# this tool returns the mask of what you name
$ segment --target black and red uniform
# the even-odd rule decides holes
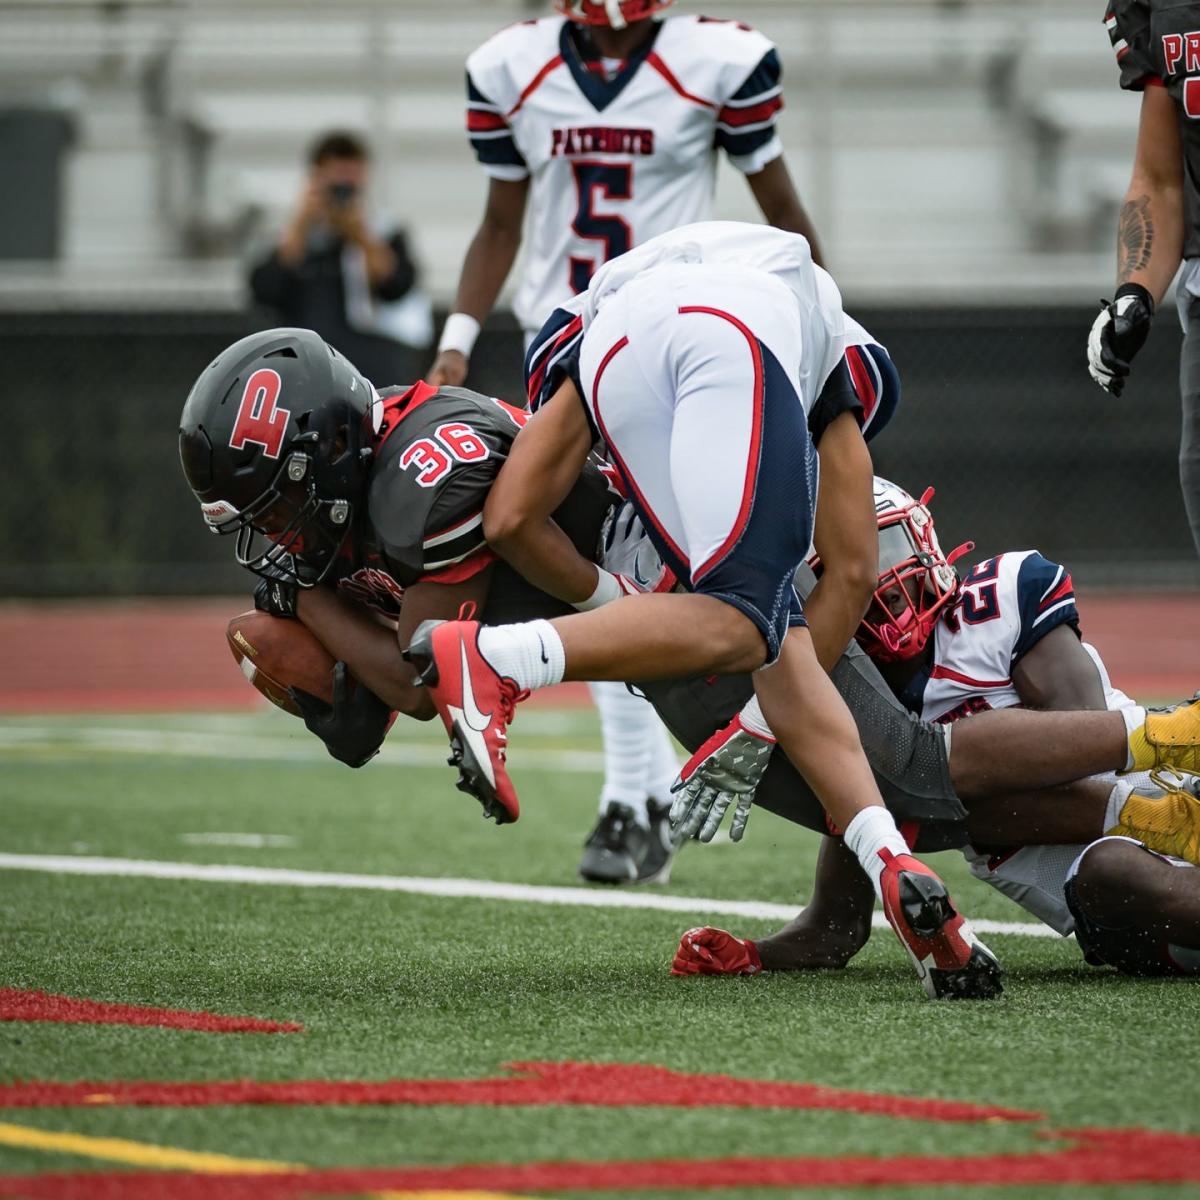
[[[1164,87],[1176,103],[1183,149],[1185,236],[1183,258],[1200,258],[1200,3],[1162,2],[1158,0],[1111,0],[1104,17],[1120,71],[1120,87],[1137,92],[1149,87]]]
[[[1184,264],[1179,280],[1177,298],[1187,331],[1181,357],[1182,413],[1180,451],[1180,475],[1185,505],[1195,545],[1200,554],[1200,3],[1180,3],[1175,0],[1111,0],[1104,17],[1119,67],[1121,88],[1139,92],[1149,87],[1164,87],[1174,101],[1182,146],[1182,174],[1184,237],[1182,252]]]
[[[468,579],[490,566],[495,566],[481,617],[491,623],[561,615],[574,610],[529,584],[491,551],[483,534],[483,506],[517,433],[529,416],[525,411],[465,389],[432,387],[420,382],[412,387],[383,389],[384,415],[367,482],[366,502],[350,545],[330,575],[340,591],[393,619],[398,616],[404,589],[419,582],[454,583]],[[591,460],[554,517],[584,557],[595,559],[600,527],[615,498],[598,460]]]

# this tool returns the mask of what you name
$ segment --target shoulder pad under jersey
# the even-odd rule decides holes
[[[499,31],[469,55],[466,66],[468,79],[489,102],[496,106],[503,117],[509,114],[517,105],[526,89],[546,66],[559,56],[559,41],[565,17],[548,17],[517,23]]]
[[[1151,32],[1151,6],[1148,0],[1110,0],[1105,10],[1104,22],[1110,38],[1120,73],[1120,87],[1129,90],[1140,91],[1151,81],[1161,78],[1154,59]]]
[[[525,418],[525,412],[466,389],[446,388],[430,393],[405,411],[378,451],[368,488],[368,519],[381,555],[401,585],[409,586],[427,575],[448,568],[484,548],[482,510],[487,494]]]

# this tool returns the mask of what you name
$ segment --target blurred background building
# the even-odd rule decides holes
[[[0,0],[0,375],[7,455],[0,496],[0,595],[179,593],[246,589],[227,547],[206,535],[176,466],[176,418],[192,379],[225,342],[271,321],[253,310],[244,281],[248,255],[285,221],[303,181],[305,149],[324,128],[356,129],[373,146],[373,206],[407,228],[425,289],[444,312],[486,189],[464,133],[463,63],[468,52],[505,23],[550,11],[548,0],[236,0]],[[1086,376],[1084,345],[1098,298],[1111,292],[1117,207],[1128,180],[1139,101],[1119,91],[1099,0],[704,0],[705,11],[754,23],[777,43],[784,61],[787,108],[780,121],[789,161],[849,307],[891,350],[904,376],[905,408],[877,447],[878,467],[914,492],[933,482],[939,523],[952,544],[972,536],[983,553],[1033,544],[1095,585],[1196,587],[1200,581],[1177,487],[1179,326],[1165,306],[1122,400],[1108,398]],[[516,326],[492,321],[473,358],[472,386],[504,396],[520,395]],[[726,164],[718,191],[719,215],[755,219],[750,192]]]

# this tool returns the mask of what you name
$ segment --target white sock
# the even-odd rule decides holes
[[[651,743],[650,763],[647,788],[649,795],[661,803],[670,803],[672,798],[670,790],[679,772],[680,762],[670,735],[663,723],[655,714],[652,729],[649,736]]]
[[[479,651],[501,676],[512,678],[521,689],[533,690],[562,682],[565,670],[565,651],[560,637],[548,620],[538,620],[524,623],[480,628],[478,639]]]
[[[1103,820],[1102,832],[1107,835],[1120,821],[1120,813],[1134,785],[1130,780],[1121,780],[1115,783],[1109,795]]]
[[[1143,726],[1147,717],[1147,710],[1140,706],[1130,706],[1119,709],[1124,720],[1126,730],[1127,744],[1131,738],[1133,734]],[[1127,770],[1133,766],[1133,755],[1132,748],[1127,748],[1126,760],[1124,768]]]
[[[884,848],[899,856],[910,854],[909,848],[900,833],[890,812],[882,806],[873,806],[861,810],[846,827],[844,835],[846,844],[856,855],[872,882],[877,898],[881,898],[881,876],[885,864],[879,853]]]
[[[1120,778],[1115,783],[1107,800],[1102,829],[1106,836],[1120,822],[1121,812],[1131,793],[1138,788],[1151,789],[1155,786],[1148,772],[1137,772]]]
[[[610,803],[619,803],[632,809],[639,824],[648,828],[648,816],[646,808],[647,783],[650,749],[648,736],[655,714],[648,702],[629,692],[623,683],[612,681],[589,682],[588,687],[601,719],[604,754],[604,782],[599,797],[599,810],[602,814]]]

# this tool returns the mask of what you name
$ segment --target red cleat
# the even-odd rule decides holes
[[[500,824],[517,821],[520,803],[506,769],[507,728],[514,718],[515,705],[530,694],[520,690],[514,680],[500,676],[478,650],[478,621],[423,621],[416,630],[403,658],[415,665],[436,706],[450,738],[452,753],[449,763],[459,768],[458,789],[478,798],[486,814]]]
[[[976,937],[969,923],[956,911],[944,883],[936,873],[915,858],[883,850],[879,852],[885,863],[881,879],[882,900],[885,916],[912,959],[927,994],[932,998],[987,999],[1002,994],[1000,965],[990,950]]]
[[[671,975],[754,975],[762,972],[763,968],[759,954],[753,941],[739,939],[725,931],[714,927],[698,927],[686,931],[682,936],[671,967]]]

